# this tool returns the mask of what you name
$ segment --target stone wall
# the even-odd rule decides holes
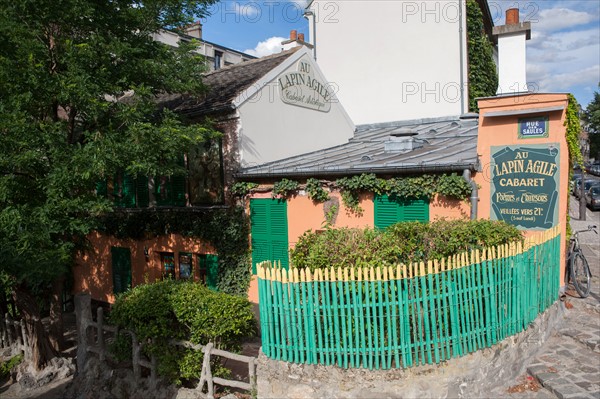
[[[261,352],[258,361],[257,377],[258,387],[258,398],[355,398],[359,399],[420,397],[439,398],[487,397],[491,389],[496,388],[525,372],[524,365],[526,359],[536,355],[562,318],[563,306],[562,302],[557,302],[535,320],[528,329],[493,346],[459,358],[452,359],[439,365],[422,366],[401,370],[373,371],[362,369],[344,369],[334,366],[296,364],[269,359]]]

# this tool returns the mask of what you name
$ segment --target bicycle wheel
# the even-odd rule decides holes
[[[591,274],[588,263],[585,257],[581,252],[577,252],[572,255],[570,265],[570,276],[574,286],[579,295],[583,298],[589,296],[591,285]]]

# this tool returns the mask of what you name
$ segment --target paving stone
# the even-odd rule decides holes
[[[538,380],[543,386],[546,386],[551,380],[559,378],[559,377],[556,373],[542,372],[535,375],[535,376]]]
[[[590,382],[584,381],[580,381],[582,382],[577,382],[574,384],[580,387],[586,391],[589,391],[592,387],[593,389],[594,384]]]
[[[583,372],[589,374],[600,373],[600,368],[596,367],[596,368],[586,365],[582,365],[578,368]]]
[[[544,373],[548,372],[548,367],[545,365],[533,365],[527,367],[527,373],[534,377],[538,374]]]

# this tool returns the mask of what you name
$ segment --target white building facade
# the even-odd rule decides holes
[[[364,0],[331,2],[323,0],[313,0],[308,6],[305,15],[309,22],[310,43],[315,45],[315,57],[324,74],[336,88],[336,94],[355,123],[360,124],[464,114],[468,112],[468,74],[466,20],[466,4],[465,0],[406,1]],[[479,1],[485,15],[489,16],[489,10],[485,1]]]

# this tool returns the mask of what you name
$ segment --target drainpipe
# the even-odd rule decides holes
[[[465,111],[465,81],[464,77],[465,69],[465,61],[468,65],[468,53],[466,58],[465,53],[464,45],[463,36],[466,36],[466,33],[463,34],[464,30],[463,23],[463,13],[465,14],[467,13],[463,11],[463,7],[466,7],[466,2],[459,2],[459,39],[460,69],[460,83],[461,97],[460,95],[461,103],[461,115],[468,111],[468,107]]]
[[[312,32],[311,31],[310,41],[313,46],[313,57],[316,62],[317,56],[317,52],[316,29],[316,18],[314,12],[310,10],[305,10],[303,16],[309,23],[309,28]]]
[[[471,178],[471,172],[468,168],[463,171],[463,177],[466,182],[471,186],[472,190],[470,199],[471,201],[471,213],[470,217],[472,221],[477,219],[477,206],[479,198],[478,195],[478,191],[477,184]]]

